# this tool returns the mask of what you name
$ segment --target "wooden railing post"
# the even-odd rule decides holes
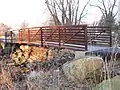
[[[83,29],[84,29],[85,33],[84,32],[85,36],[84,38],[85,42],[85,49],[87,52],[88,48],[87,45],[88,47],[88,42],[87,29],[87,25],[85,25]]]

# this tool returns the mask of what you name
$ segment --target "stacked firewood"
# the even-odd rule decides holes
[[[46,48],[40,47],[31,46],[25,45],[27,46],[21,45],[20,48],[15,50],[16,51],[12,53],[11,57],[14,62],[19,65],[24,63],[27,62],[32,62],[36,61],[41,62],[47,60],[52,60],[54,56],[53,52],[52,51],[52,50]]]

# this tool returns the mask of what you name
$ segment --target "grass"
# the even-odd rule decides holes
[[[6,90],[71,90],[69,89],[74,90],[74,88],[78,89],[79,90],[88,90],[92,87],[90,86],[94,86],[93,89],[94,90],[119,90],[120,81],[120,77],[118,76],[117,76],[114,78],[113,77],[115,76],[112,71],[114,71],[115,68],[114,67],[118,62],[115,58],[111,60],[112,61],[108,63],[106,60],[104,63],[104,67],[103,69],[104,73],[105,74],[101,73],[101,79],[102,79],[101,83],[97,84],[95,83],[97,82],[92,83],[92,79],[88,81],[87,80],[83,83],[72,82],[68,81],[66,77],[65,78],[63,71],[58,69],[56,70],[52,69],[46,72],[40,71],[33,71],[31,72],[35,72],[31,78],[31,73],[18,73],[14,72],[16,76],[17,81],[14,81],[10,74],[11,73],[11,69],[10,71],[4,68],[8,66],[2,67],[1,68],[0,79],[0,90],[2,90],[1,88],[4,88]],[[17,70],[17,67],[10,67],[14,70],[12,71],[16,71],[12,68],[16,68]],[[112,77],[113,79],[111,79]],[[23,88],[25,89],[22,89]]]
[[[94,87],[93,86],[93,90],[120,90],[120,76],[115,76],[115,77],[111,79],[105,80],[101,83],[97,85]]]

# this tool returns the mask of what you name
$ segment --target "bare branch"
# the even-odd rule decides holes
[[[102,4],[104,8],[105,13],[107,16],[108,12],[107,14],[107,9],[105,5],[105,0],[102,0]]]
[[[81,13],[79,17],[79,21],[78,24],[80,24],[81,19],[84,12],[86,8],[90,1],[91,0],[87,1],[87,2],[83,8]]]
[[[116,4],[117,0],[114,0],[113,4],[111,8],[111,12],[113,12],[113,10]]]
[[[86,10],[86,13],[85,13],[80,17],[83,18],[88,14]]]
[[[117,11],[114,15],[114,9],[116,5],[117,1],[118,0],[113,0],[113,2],[112,2],[109,0],[108,1],[110,2],[105,2],[105,0],[98,0],[98,1],[100,5],[91,5],[98,8],[102,11],[101,12],[103,15],[101,19],[101,20],[105,20],[103,21],[104,23],[105,24],[110,26],[114,23],[115,17],[116,16],[118,12]],[[102,5],[101,6],[101,4],[102,4]]]
[[[60,20],[58,18],[51,9],[49,5],[49,1],[47,0],[46,1],[45,3],[47,4],[47,7],[51,14],[54,20],[56,25],[57,25],[61,24]]]
[[[114,19],[118,13],[118,11],[113,15]]]
[[[61,9],[60,4],[57,4],[59,3],[55,0],[54,0],[59,9],[62,11],[62,7]]]
[[[55,22],[55,24],[64,24],[62,25],[71,24],[78,24],[78,20],[79,21],[83,18],[81,17],[87,14],[83,14],[86,12],[84,12],[88,4],[88,1],[83,8],[83,10],[80,10],[80,4],[79,6],[80,0],[46,0],[47,7]],[[81,19],[78,18],[79,16],[80,18]],[[82,12],[79,12],[80,11]]]
[[[51,8],[50,10],[49,2],[50,1],[46,0],[46,2],[45,2],[47,5],[47,7],[53,17],[53,15]]]
[[[75,15],[75,26],[77,23],[77,19],[79,6],[79,0],[77,2],[77,8],[75,12],[76,12]]]
[[[104,15],[104,9],[101,7],[97,5],[89,5],[92,6],[99,8],[103,15]]]
[[[73,0],[72,5],[72,24],[74,22],[75,12],[76,10],[74,6],[75,0]]]
[[[71,21],[72,17],[71,19],[72,14],[71,7],[71,0],[69,3],[69,24],[71,24]]]

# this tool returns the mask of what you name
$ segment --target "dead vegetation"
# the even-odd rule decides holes
[[[9,89],[7,90],[12,90],[13,88],[13,83],[12,83],[10,74],[5,70],[2,68],[0,74],[0,90],[7,89],[5,90]]]
[[[67,78],[66,76],[63,69],[64,63],[69,62],[71,62],[73,65],[73,62],[75,62],[74,58],[75,56],[73,51],[67,50],[59,50],[61,51],[54,49],[56,50],[50,49],[50,50],[46,48],[45,49],[37,47],[32,47],[32,48],[27,46],[21,46],[18,51],[18,48],[11,56],[15,53],[19,54],[16,58],[20,57],[21,58],[20,56],[24,56],[26,59],[26,61],[22,63],[16,62],[15,65],[3,65],[2,70],[2,72],[0,76],[0,88],[3,88],[1,90],[91,90],[92,86],[97,84],[95,82],[94,85],[92,81],[94,78],[89,78],[82,80],[84,81],[79,83],[80,80],[75,82],[68,80],[68,76]],[[105,68],[103,67],[101,72],[103,72],[106,74],[101,74],[101,77],[106,77],[107,74],[107,78],[104,78],[106,81],[108,78],[113,78],[114,76],[110,77],[110,72],[112,75],[112,72],[116,73],[117,76],[119,72],[118,66],[120,66],[117,61],[115,66],[110,66],[105,65]],[[47,57],[46,59],[42,58],[38,58],[42,60],[33,60],[31,64],[31,62],[26,63],[27,61],[30,57],[31,53],[34,53],[34,56],[40,56],[44,55]],[[81,74],[80,76],[75,74],[79,72],[79,68],[76,69],[75,66],[74,64],[72,68],[71,66],[72,73],[73,70],[72,69],[75,69],[75,71],[76,73],[70,74],[73,76],[73,75],[77,75],[77,77],[81,77]],[[86,68],[87,69],[91,69],[92,68],[90,64],[91,63],[92,65],[92,62],[85,64]],[[0,61],[5,62],[11,61],[10,60],[10,58],[6,59],[5,57],[4,59]],[[52,57],[52,60],[48,59],[48,55],[49,56]],[[81,66],[83,67],[80,69],[85,70],[80,72],[82,73],[86,70],[83,69],[81,69],[85,67]],[[95,74],[91,72],[92,74],[88,75],[94,76]],[[76,63],[78,67],[79,66],[82,65],[80,64]],[[33,48],[35,51],[32,51]],[[114,67],[112,70],[111,67]],[[36,50],[38,52],[35,52]],[[83,61],[86,62],[86,61],[87,60]],[[95,67],[96,66],[92,67],[95,68]],[[28,53],[29,51],[29,55]],[[46,54],[47,52],[47,56]],[[5,64],[4,62],[3,64]],[[99,66],[98,64],[97,66]],[[26,48],[28,49],[25,49]],[[13,61],[13,58],[12,59]],[[87,67],[88,65],[88,68]],[[115,68],[117,69],[114,69]]]

